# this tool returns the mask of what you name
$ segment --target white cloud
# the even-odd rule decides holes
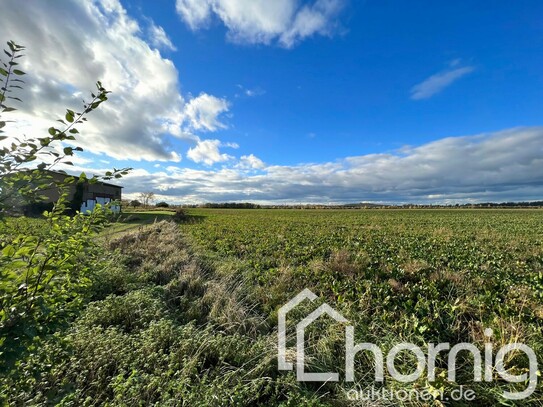
[[[259,87],[251,88],[246,88],[239,84],[237,86],[243,94],[237,94],[234,96],[238,97],[242,96],[251,97],[255,97],[263,95],[267,92],[266,91]]]
[[[220,156],[218,140],[209,140],[204,144],[216,159],[227,161],[223,168],[206,170],[172,167],[170,171],[150,173],[137,171],[122,181],[125,186],[123,194],[159,189],[168,202],[189,203],[211,201],[243,201],[289,203],[312,202],[412,202],[417,203],[540,200],[543,195],[543,127],[511,129],[495,133],[471,136],[445,138],[417,147],[408,147],[396,152],[349,157],[334,162],[288,166],[265,166],[256,172],[242,168],[242,164],[261,166],[256,157],[246,156],[237,161]],[[207,158],[203,153],[202,160]]]
[[[335,29],[337,16],[343,6],[344,0],[316,0],[305,4],[295,0],[177,0],[176,4],[177,12],[186,23],[194,30],[207,27],[212,16],[217,16],[228,29],[228,38],[235,42],[254,44],[260,43],[269,44],[275,41],[285,47],[291,47],[304,39],[316,34],[323,35],[330,35]]]
[[[193,129],[198,130],[215,131],[227,126],[219,121],[219,116],[228,110],[228,102],[224,99],[222,99],[203,93],[197,97],[190,100],[185,107],[185,113]]]
[[[65,113],[65,108],[80,110],[81,100],[94,90],[94,82],[99,79],[111,93],[108,101],[89,116],[89,121],[80,127],[81,135],[79,142],[87,151],[106,154],[117,159],[179,161],[182,155],[167,141],[168,134],[193,143],[199,139],[192,131],[211,131],[223,127],[215,116],[227,110],[227,101],[207,95],[187,101],[179,91],[178,73],[174,64],[141,38],[142,29],[136,21],[127,15],[119,0],[104,0],[84,1],[70,0],[47,2],[36,0],[27,0],[23,2],[3,1],[0,16],[0,38],[11,39],[27,47],[22,63],[23,69],[27,72],[25,90],[16,95],[25,101],[11,117],[17,119],[17,127],[9,126],[7,135],[41,134]],[[155,26],[155,42],[168,47],[167,37],[161,28]]]
[[[212,139],[207,140],[203,140],[198,142],[195,147],[190,148],[187,153],[187,157],[197,163],[203,163],[210,166],[216,163],[228,161],[234,157],[219,151],[220,146],[231,147],[231,145],[225,145],[220,142],[220,140]]]
[[[186,0],[176,0],[176,8],[177,12],[184,20],[193,30],[200,28],[205,25],[206,25],[211,16],[212,11],[211,6],[211,2],[207,0],[196,1]]]
[[[231,148],[236,149],[240,148],[239,147],[239,144],[238,144],[234,142],[225,142],[227,143],[222,143],[222,146]]]
[[[411,90],[411,99],[416,100],[426,99],[431,97],[440,92],[457,80],[474,71],[474,67],[469,66],[447,70],[433,75],[422,82],[414,86]],[[455,60],[450,66],[457,66],[460,60]]]
[[[240,157],[238,164],[236,164],[236,168],[252,170],[260,170],[265,168],[265,166],[264,162],[253,154],[249,154],[251,155],[244,155]]]
[[[151,44],[157,48],[161,48],[166,49],[171,51],[175,51],[177,50],[168,36],[162,27],[158,26],[153,23],[152,22],[149,28],[149,33]]]

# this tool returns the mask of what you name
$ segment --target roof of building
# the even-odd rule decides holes
[[[49,170],[47,170],[45,171],[54,174],[56,174],[70,177],[74,177],[75,179],[79,179],[80,177],[78,176],[69,174],[65,172]],[[99,184],[113,187],[120,188],[125,188],[122,186],[118,185],[101,181],[98,181]]]

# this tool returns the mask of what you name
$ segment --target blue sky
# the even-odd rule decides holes
[[[100,79],[113,91],[110,105],[90,120],[88,135],[81,142],[85,150],[74,170],[101,170],[110,166],[131,166],[137,169],[127,179],[127,197],[149,189],[169,202],[195,202],[232,200],[266,202],[454,202],[543,199],[543,119],[543,4],[539,1],[512,2],[432,1],[276,0],[167,0],[160,3],[140,0],[96,0],[83,5],[75,1],[60,0],[51,8],[36,0],[20,4],[13,0],[4,0],[0,20],[0,36],[28,45],[28,72],[35,70],[28,109],[22,111],[24,121],[35,128],[43,125],[43,94],[53,98],[60,111],[86,94],[94,80]],[[59,70],[48,51],[67,63]],[[59,17],[68,23],[61,27],[53,27]]]
[[[268,162],[289,165],[305,162],[332,160],[345,156],[379,152],[397,148],[405,144],[418,144],[448,136],[458,136],[500,130],[508,127],[541,124],[543,101],[543,24],[540,17],[543,12],[542,2],[523,2],[521,6],[511,0],[476,6],[472,1],[439,2],[431,1],[409,2],[387,1],[352,1],[343,3],[344,8],[337,20],[338,27],[331,37],[316,35],[289,49],[278,46],[236,44],[225,39],[227,29],[216,19],[210,23],[210,28],[195,32],[185,25],[171,7],[157,7],[152,1],[123,2],[143,22],[148,16],[164,27],[178,51],[164,54],[173,60],[182,75],[184,91],[197,94],[203,89],[232,101],[229,128],[221,132],[226,139],[240,144],[240,152],[253,153]],[[411,88],[436,73],[453,70],[454,61],[460,67],[472,67],[473,71],[425,100],[411,100]],[[241,93],[237,85],[266,92],[258,97],[235,97]]]

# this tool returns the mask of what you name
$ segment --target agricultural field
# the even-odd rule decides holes
[[[539,312],[540,278],[543,244],[543,213],[539,210],[248,210],[200,210],[191,212],[205,218],[205,222],[182,225],[182,230],[204,251],[237,265],[251,283],[268,293],[270,310],[280,304],[297,289],[310,288],[339,303],[351,304],[369,295],[376,306],[398,311],[398,307],[410,312],[418,331],[444,332],[434,317],[458,300],[460,309],[469,302],[481,307],[501,307],[509,314],[518,311],[513,305],[515,292],[509,293],[503,290],[518,289],[531,298],[530,305]],[[385,313],[377,316],[384,318],[391,317]]]
[[[353,323],[356,328],[358,341],[375,343],[386,349],[401,341],[414,343],[424,348],[429,342],[472,343],[484,349],[484,328],[492,328],[495,344],[520,342],[531,345],[541,361],[543,353],[543,213],[539,210],[244,210],[200,210],[193,213],[205,217],[204,222],[180,226],[195,247],[213,257],[221,272],[236,275],[248,289],[253,306],[275,327],[278,308],[303,289],[309,288]],[[337,355],[341,352],[329,339],[334,336],[324,325],[317,328],[330,334],[316,341],[312,364],[316,371],[337,371],[344,363]],[[456,380],[475,389],[481,406],[502,402],[500,385],[473,383],[473,364],[466,357]],[[371,372],[374,366],[361,359],[358,372]],[[318,393],[338,394],[337,385],[325,390],[320,387]],[[529,401],[538,406],[543,403],[540,392]],[[449,383],[434,384],[442,390],[453,391]],[[520,358],[514,361],[521,371],[528,366]],[[421,380],[411,388],[429,387],[428,382]],[[406,361],[405,370],[412,373],[412,364]]]
[[[371,403],[349,399],[348,391],[373,386],[374,361],[366,352],[355,357],[355,382],[298,382],[295,371],[277,371],[277,320],[279,308],[306,287],[319,297],[314,304],[302,303],[287,320],[291,326],[326,301],[354,326],[355,343],[371,342],[386,352],[399,342],[410,342],[425,350],[429,343],[472,343],[482,351],[489,340],[483,330],[490,328],[495,349],[515,341],[531,346],[540,362],[543,356],[543,211],[535,210],[269,210],[191,209],[185,222],[173,223],[165,213],[131,214],[101,231],[87,260],[93,268],[83,303],[68,324],[38,342],[0,389],[2,398],[16,404],[109,405],[291,406],[403,405],[407,406],[478,405],[543,405],[543,392],[540,382],[530,398],[516,401],[503,399],[503,391],[519,392],[527,388],[527,379],[512,385],[492,372],[492,381],[473,382],[474,361],[467,352],[458,356],[456,382],[446,381],[446,359],[437,357],[436,379],[430,382],[425,375],[410,383],[401,383],[386,376],[380,386],[390,390],[428,391],[432,399]],[[345,336],[343,325],[321,317],[306,330],[306,370],[345,374]],[[522,353],[511,353],[506,363],[511,374],[529,373],[530,365]],[[3,222],[2,235],[24,227],[36,227],[39,220],[20,219]],[[413,372],[416,360],[408,353],[397,356],[396,368],[405,374]],[[451,401],[446,398],[460,386],[474,391],[476,399]],[[292,361],[296,339],[292,329],[287,332],[287,353]]]

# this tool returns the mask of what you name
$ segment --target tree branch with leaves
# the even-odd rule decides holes
[[[61,181],[51,177],[49,171],[59,164],[73,165],[68,159],[83,148],[67,145],[75,141],[79,132],[76,126],[86,121],[86,117],[107,100],[109,92],[98,81],[89,102],[84,102],[81,112],[68,109],[62,118],[57,120],[63,127],[50,127],[46,135],[33,138],[6,136],[10,121],[5,119],[6,114],[18,110],[10,104],[23,101],[14,95],[15,90],[22,90],[24,82],[21,78],[26,74],[17,66],[25,48],[10,40],[4,53],[10,59],[6,62],[0,60],[0,76],[3,80],[0,90],[0,181],[0,220],[9,214],[9,203],[15,196],[27,199],[39,199],[44,190],[52,187],[58,189],[60,198],[55,202],[52,210],[44,213],[47,228],[20,234],[13,238],[0,237],[0,355],[6,363],[2,370],[14,371],[18,359],[42,336],[55,331],[85,300],[84,294],[93,273],[92,265],[97,252],[94,235],[107,221],[107,208],[99,206],[92,213],[67,216],[68,186],[75,182],[97,182],[114,178],[120,178],[129,172],[130,168],[114,169],[101,176],[86,177],[84,173],[77,177],[66,175]]]

